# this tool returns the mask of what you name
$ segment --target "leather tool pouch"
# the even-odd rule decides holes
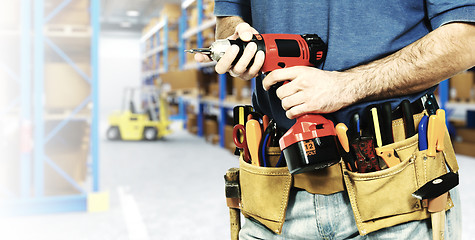
[[[445,140],[445,150],[437,153],[436,157],[428,157],[426,154],[427,150],[421,151],[418,150],[418,134],[410,138],[384,146],[395,149],[399,156],[401,162],[393,167],[378,171],[369,173],[359,173],[350,171],[342,164],[343,174],[345,183],[360,234],[364,235],[380,229],[415,220],[422,220],[430,217],[430,213],[422,206],[422,202],[411,195],[415,191],[429,181],[444,174],[448,171],[446,165],[452,172],[458,172],[458,167],[448,133],[446,133]],[[395,137],[404,133],[402,120],[398,119],[393,122],[393,130]],[[414,115],[416,127],[417,126],[423,114]],[[446,208],[448,210],[454,205],[449,196]]]
[[[287,167],[260,167],[249,164],[240,157],[240,174],[241,196],[241,209],[244,216],[253,218],[260,222],[274,232],[280,234],[285,220],[285,215],[289,197],[290,189],[292,185],[292,177],[289,172]],[[271,163],[276,161],[280,155],[280,150],[277,146],[268,150]]]

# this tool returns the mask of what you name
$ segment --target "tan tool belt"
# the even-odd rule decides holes
[[[393,167],[376,172],[366,173],[357,173],[349,171],[341,163],[314,173],[291,175],[286,167],[275,168],[254,166],[240,159],[241,210],[246,217],[253,217],[274,232],[280,235],[284,221],[291,187],[296,187],[304,189],[312,193],[327,194],[343,191],[346,187],[360,234],[364,235],[377,230],[410,221],[426,219],[431,216],[422,205],[421,201],[411,196],[412,193],[429,181],[447,172],[447,165],[453,173],[458,171],[458,167],[448,133],[446,133],[445,148],[444,152],[438,152],[436,157],[427,157],[426,150],[418,152],[418,134],[410,138],[402,140],[404,136],[404,128],[402,120],[393,120],[393,130],[395,143],[385,146],[396,150],[401,160],[399,164]],[[280,154],[279,149],[272,148],[268,152],[272,162],[276,162]],[[416,127],[423,114],[413,115]],[[449,209],[454,205],[449,197],[446,208]]]

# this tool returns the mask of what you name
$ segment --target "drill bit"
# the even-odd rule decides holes
[[[212,53],[211,48],[197,48],[195,49],[191,49],[185,50],[185,52],[192,53],[200,53],[210,55]]]

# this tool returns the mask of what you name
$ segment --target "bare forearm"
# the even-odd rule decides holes
[[[450,77],[459,72],[467,69],[475,65],[475,26],[463,23],[452,23],[441,27],[430,33],[412,44],[389,56],[379,60],[345,71],[351,79],[347,89],[348,93],[358,97],[357,101],[373,100],[405,95],[421,91],[437,84],[441,81]]]
[[[223,39],[228,37],[234,34],[236,27],[239,23],[243,23],[245,21],[241,18],[236,16],[230,16],[228,17],[217,17],[215,38],[218,39]]]

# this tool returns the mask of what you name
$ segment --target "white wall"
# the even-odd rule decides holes
[[[141,82],[140,77],[141,66],[140,61],[140,42],[139,44],[140,34],[107,33],[103,33],[100,38],[99,55],[99,74],[100,114],[102,117],[102,121],[107,120],[107,115],[111,113],[112,111],[120,109],[122,101],[122,95],[124,87],[136,86],[140,86]]]

